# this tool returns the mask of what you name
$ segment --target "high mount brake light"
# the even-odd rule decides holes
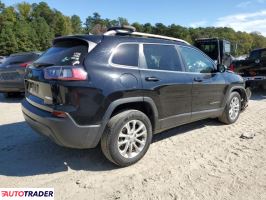
[[[48,67],[44,69],[44,78],[48,80],[64,80],[75,81],[79,81],[86,80],[87,78],[87,72],[82,67],[68,66],[54,66],[52,67]]]

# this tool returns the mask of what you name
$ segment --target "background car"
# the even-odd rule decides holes
[[[6,97],[7,97],[15,93],[20,93],[24,92],[24,81],[25,69],[27,65],[31,63],[38,58],[42,54],[39,52],[28,52],[24,53],[20,53],[12,54],[7,58],[5,60],[0,66],[0,92],[4,93]]]

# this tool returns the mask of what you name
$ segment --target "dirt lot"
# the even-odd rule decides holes
[[[246,111],[242,113],[239,120],[236,124],[228,126],[223,125],[215,120],[206,120],[177,128],[155,136],[154,141],[145,157],[136,165],[126,168],[120,169],[109,163],[103,156],[99,148],[88,150],[75,150],[63,148],[54,144],[47,139],[39,136],[32,131],[24,121],[20,108],[20,98],[7,100],[0,96],[0,187],[54,187],[56,199],[164,199],[220,199],[266,200],[266,91],[261,91],[253,96]],[[255,134],[254,139],[240,139],[241,133]]]

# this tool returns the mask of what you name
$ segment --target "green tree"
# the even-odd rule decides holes
[[[37,38],[37,36],[35,30],[31,28],[31,27],[26,21],[22,20],[16,22],[13,30],[15,34],[16,39],[18,46],[18,50],[22,52],[34,51],[37,50],[36,44]]]
[[[54,33],[53,32],[50,28],[48,24],[46,22],[44,18],[40,17],[38,17],[31,22],[31,26],[34,31],[36,34],[36,49],[43,51],[47,49],[51,46],[51,41],[52,41],[54,37]]]
[[[71,17],[71,22],[73,33],[74,34],[82,33],[82,22],[79,16],[75,15],[74,15],[72,16]]]
[[[17,4],[17,8],[20,16],[21,17],[25,20],[29,19],[30,17],[31,12],[32,8],[31,4],[24,2]]]
[[[15,36],[13,32],[12,27],[11,27],[7,25],[3,27],[2,27],[0,31],[0,55],[10,55],[12,53],[17,52],[18,48],[18,45],[16,41]]]

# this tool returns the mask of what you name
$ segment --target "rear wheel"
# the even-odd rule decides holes
[[[236,122],[240,114],[241,108],[241,98],[239,93],[237,92],[232,92],[230,95],[228,100],[224,111],[221,117],[219,117],[219,120],[224,123],[227,124],[231,124]]]
[[[7,98],[9,98],[13,96],[13,93],[9,92],[8,93],[4,93],[4,97]]]
[[[122,167],[128,166],[133,164],[140,160],[144,156],[148,149],[152,139],[152,127],[149,118],[143,113],[137,110],[129,110],[120,113],[111,118],[107,125],[106,129],[101,140],[101,147],[104,154],[110,161]]]
[[[251,88],[249,87],[246,88],[247,99],[249,100],[251,98],[252,94]]]

